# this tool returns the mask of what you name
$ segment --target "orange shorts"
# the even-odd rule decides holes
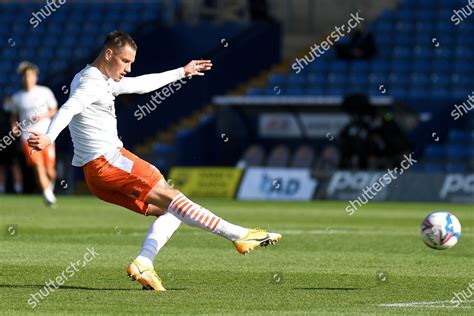
[[[32,148],[28,146],[27,140],[22,143],[26,160],[28,165],[33,166],[40,165],[50,167],[55,165],[56,158],[55,151],[55,146],[53,143],[44,149],[40,151],[34,151],[32,154]]]
[[[163,176],[157,168],[123,148],[119,148],[119,154],[110,161],[103,155],[87,163],[83,168],[87,184],[92,193],[102,200],[118,205],[122,206],[138,213],[145,215],[149,205],[145,202],[148,194],[156,184]]]

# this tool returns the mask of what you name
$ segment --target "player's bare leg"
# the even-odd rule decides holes
[[[46,174],[48,178],[49,182],[49,186],[54,193],[54,188],[56,179],[57,177],[57,173],[54,165],[49,165],[47,166],[46,167]]]
[[[46,168],[44,165],[38,164],[33,167],[37,180],[39,185],[42,190],[45,201],[48,206],[53,206],[56,202],[56,198],[50,186],[50,180],[47,173]]]

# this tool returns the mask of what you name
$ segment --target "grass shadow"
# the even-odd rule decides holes
[[[63,286],[59,286],[56,290],[63,290],[61,289],[68,290],[78,290],[99,291],[144,291],[143,289],[137,288],[99,288],[80,286],[71,286],[61,285]],[[26,284],[28,285],[3,284],[0,284],[0,288],[24,288],[39,289],[37,290],[44,288],[45,286],[44,284],[38,285]],[[188,290],[185,288],[169,288],[166,290],[171,291],[175,291]]]
[[[321,287],[302,287],[300,288],[292,288],[295,290],[317,290],[328,291],[326,290],[333,291],[353,291],[362,290],[366,290],[366,288],[339,288]]]

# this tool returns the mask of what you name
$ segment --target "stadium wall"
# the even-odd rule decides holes
[[[235,198],[239,200],[286,200],[290,201],[331,200],[348,201],[348,206],[354,210],[351,215],[360,208],[371,201],[407,201],[440,202],[474,203],[474,174],[446,173],[431,173],[408,171],[387,182],[386,171],[356,171],[338,170],[326,176],[315,176],[310,169],[298,168],[251,167],[244,170],[230,167],[195,167],[189,168],[175,167],[170,171],[169,183],[192,197]],[[381,189],[377,189],[377,184],[384,179],[386,183]]]

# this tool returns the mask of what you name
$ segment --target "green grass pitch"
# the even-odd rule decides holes
[[[139,284],[128,280],[125,269],[139,251],[151,219],[90,197],[60,197],[57,209],[46,209],[38,196],[1,196],[0,201],[0,223],[3,231],[0,240],[0,313],[7,315],[20,314],[221,314],[251,315],[298,314],[442,315],[446,313],[472,316],[474,312],[474,295],[456,308],[449,302],[457,292],[467,291],[474,278],[474,211],[471,205],[412,203],[368,203],[351,216],[345,213],[346,202],[243,202],[223,200],[196,200],[229,221],[250,227],[260,227],[283,233],[283,240],[275,246],[256,250],[245,256],[238,254],[230,242],[209,233],[182,225],[159,254],[155,266],[169,291],[162,293],[141,290]],[[424,246],[419,235],[419,225],[426,214],[439,209],[450,210],[459,218],[463,228],[461,240],[454,248],[446,251],[437,251]],[[64,284],[44,298],[33,310],[27,300],[42,288],[48,280],[56,278],[74,261],[81,259],[91,246],[99,255],[69,277]]]

